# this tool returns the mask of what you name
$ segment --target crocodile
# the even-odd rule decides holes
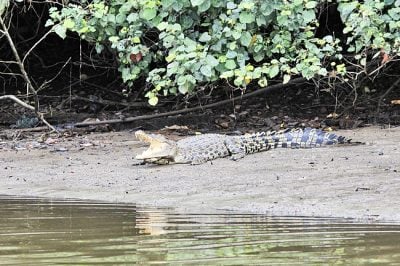
[[[159,134],[148,134],[141,130],[135,132],[135,135],[140,141],[151,144],[149,148],[141,154],[136,156],[134,159],[143,160],[143,163],[164,164],[201,164],[217,158],[229,157],[233,160],[238,160],[244,157],[245,155],[268,150],[274,148],[310,148],[340,144],[353,143],[346,139],[345,137],[313,128],[297,128],[287,130],[262,132],[233,136],[218,134],[204,134],[192,136],[176,141],[170,140]]]

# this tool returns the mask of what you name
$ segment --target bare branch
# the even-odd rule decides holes
[[[34,87],[26,71],[13,41],[8,31],[8,29],[4,22],[3,18],[0,15],[0,25],[8,41],[9,46],[10,46],[15,58],[20,70],[22,77],[25,81],[27,85],[28,90],[33,94],[34,98],[35,105],[33,108],[33,110],[38,118],[53,131],[57,131],[53,126],[48,123],[44,117],[43,112],[42,114],[39,110],[39,101],[37,91]],[[15,101],[19,104],[27,108],[32,110],[32,106],[28,105],[20,100],[14,96],[15,97],[8,97],[8,99],[11,99]],[[18,99],[17,101],[15,100]]]
[[[18,64],[18,62],[14,61],[0,61],[0,63],[7,64]]]
[[[0,72],[1,75],[6,75],[17,76],[21,76],[22,78],[22,74],[16,73],[2,72]]]
[[[15,96],[13,95],[3,95],[5,96],[0,96],[0,100],[10,99],[11,100],[15,102],[21,106],[30,110],[35,111],[35,108],[32,106],[26,103]]]
[[[62,71],[69,62],[70,62],[71,58],[69,58],[60,69],[58,73],[52,78],[49,80],[44,82],[38,89],[38,91],[42,90],[43,88],[48,87],[46,86],[50,83],[60,75]]]
[[[24,64],[24,63],[26,59],[29,55],[36,47],[38,45],[46,38],[49,34],[54,32],[54,27],[53,27],[41,37],[27,52],[23,58],[21,63]]]

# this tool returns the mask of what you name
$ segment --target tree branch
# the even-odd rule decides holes
[[[18,98],[14,95],[3,95],[5,96],[0,96],[0,100],[3,100],[8,99],[12,100],[21,106],[30,110],[35,111],[35,108],[32,106],[26,103]]]
[[[181,114],[200,110],[204,110],[226,104],[231,103],[237,100],[241,100],[247,98],[264,93],[270,92],[274,90],[283,88],[297,83],[303,82],[306,80],[303,78],[295,78],[290,83],[284,84],[281,83],[274,85],[261,89],[239,96],[233,98],[202,106],[200,106],[167,112],[157,114],[149,115],[145,115],[133,117],[129,117],[124,119],[117,119],[98,121],[86,122],[76,123],[75,126],[80,127],[105,124],[109,124],[124,123],[142,120],[147,120],[155,118],[168,116]]]
[[[24,64],[24,63],[26,59],[36,46],[40,44],[40,42],[42,42],[49,34],[54,32],[54,27],[53,27],[40,38],[27,52],[23,58],[21,63]]]

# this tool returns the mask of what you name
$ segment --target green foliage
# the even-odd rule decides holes
[[[260,87],[266,87],[270,79],[281,79],[284,83],[289,82],[292,76],[299,75],[309,79],[318,75],[323,76],[328,75],[328,66],[338,74],[346,73],[344,65],[340,63],[344,44],[332,36],[315,37],[315,32],[318,25],[317,14],[320,6],[328,1],[296,0],[273,0],[269,1],[251,0],[238,1],[232,0],[100,0],[83,1],[81,6],[71,4],[59,10],[55,8],[50,8],[51,20],[46,24],[51,25],[57,23],[53,30],[61,37],[65,38],[67,30],[78,33],[82,38],[94,43],[99,54],[107,45],[116,52],[123,80],[129,84],[141,76],[147,76],[147,81],[153,85],[152,89],[146,93],[150,104],[157,105],[159,95],[192,93],[200,85],[224,79],[243,89],[251,82],[256,81]],[[348,52],[353,52],[359,60],[365,60],[367,49],[383,49],[388,53],[398,54],[399,50],[400,0],[367,0],[362,3],[358,1],[340,0],[338,9],[346,26]],[[333,61],[330,65],[326,57]]]
[[[3,14],[7,9],[10,3],[10,0],[0,0],[0,16],[3,15]]]
[[[341,17],[346,26],[344,30],[344,33],[348,34],[347,43],[349,47],[348,51],[354,53],[361,63],[365,65],[367,57],[366,51],[369,49],[380,51],[381,50],[388,54],[399,55],[400,35],[400,0],[387,0],[375,1],[369,0],[362,4],[357,1],[342,1],[338,7],[341,14]]]

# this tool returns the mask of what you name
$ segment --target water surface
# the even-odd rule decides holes
[[[269,217],[260,215],[238,214],[178,214],[167,210],[138,208],[133,205],[77,201],[64,201],[0,197],[0,265],[37,265],[72,264],[87,265],[96,264],[109,265],[138,263],[145,264],[162,264],[225,265],[322,264],[396,264],[400,262],[400,224],[368,224],[342,219],[307,218],[295,217]]]

